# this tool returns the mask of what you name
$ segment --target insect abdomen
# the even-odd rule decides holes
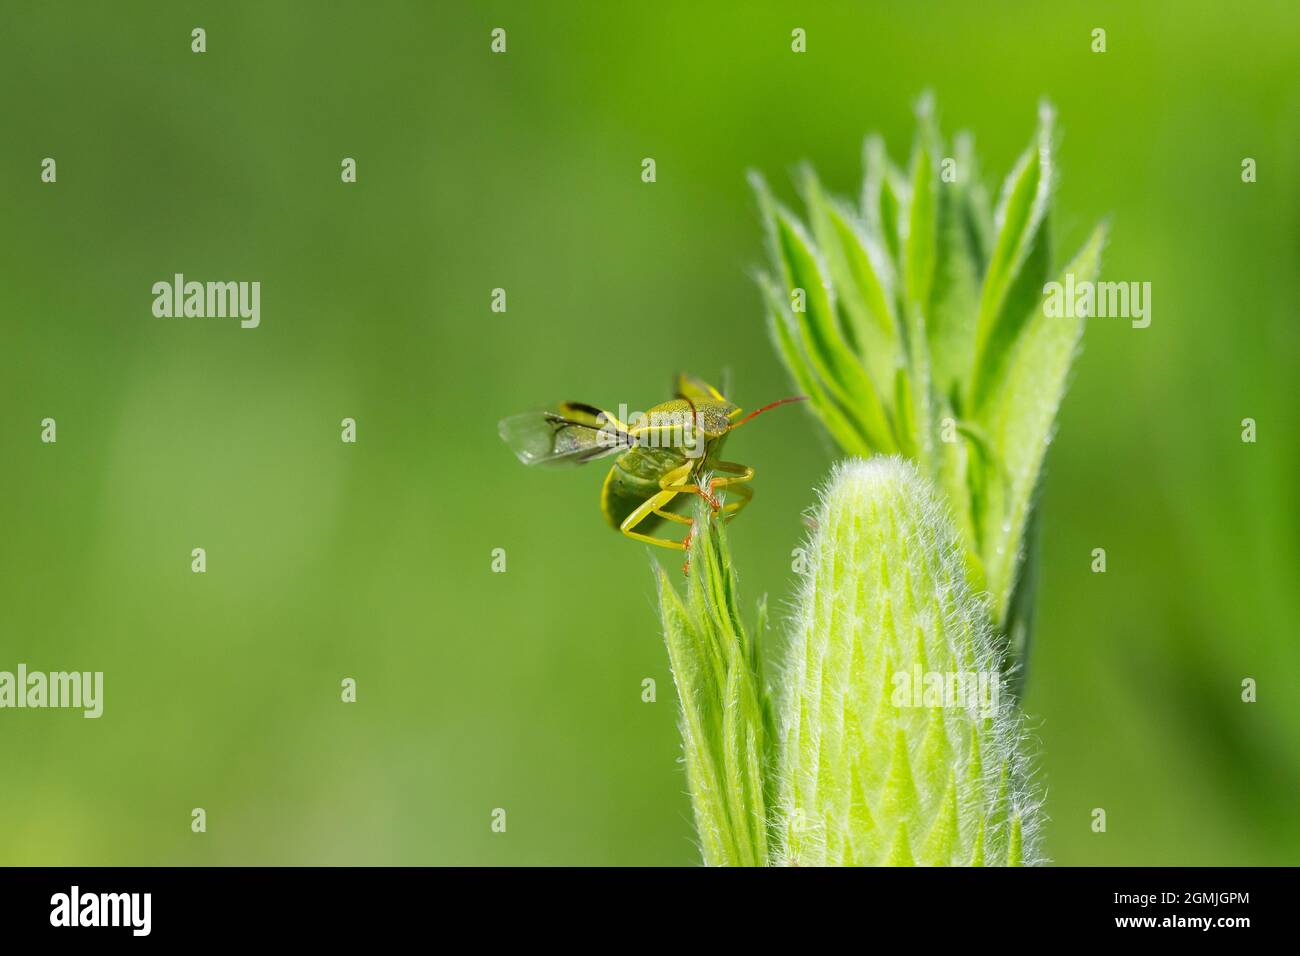
[[[686,462],[686,458],[670,449],[656,449],[636,448],[625,453],[617,459],[608,474],[602,489],[601,509],[612,528],[618,529],[626,518],[643,503],[662,490],[659,482],[663,475]],[[650,514],[637,528],[645,531],[662,522],[660,518]],[[665,510],[676,512],[684,498],[680,495],[665,506]]]

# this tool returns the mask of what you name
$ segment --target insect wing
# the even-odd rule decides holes
[[[523,413],[502,419],[499,425],[499,435],[524,464],[579,464],[627,449],[632,440],[612,416],[595,407],[572,402],[564,402],[551,409]]]

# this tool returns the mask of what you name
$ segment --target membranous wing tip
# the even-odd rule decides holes
[[[525,465],[545,464],[579,464],[626,449],[632,444],[629,436],[618,425],[613,416],[595,407],[573,402],[564,402],[551,409],[523,413],[502,419],[499,425],[499,435]]]

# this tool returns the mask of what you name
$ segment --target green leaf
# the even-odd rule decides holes
[[[802,188],[816,242],[825,259],[838,304],[844,312],[857,344],[858,357],[864,365],[877,393],[882,395],[900,359],[897,324],[884,287],[868,250],[869,240],[852,223],[852,213],[826,196],[810,167],[804,166],[801,174]]]
[[[853,454],[870,454],[873,449],[867,429],[863,426],[861,417],[840,397],[846,394],[849,385],[826,381],[827,363],[810,353],[816,348],[817,337],[808,320],[795,315],[789,296],[792,268],[786,258],[780,238],[779,220],[784,216],[762,177],[751,171],[749,178],[757,197],[766,228],[771,255],[788,288],[784,291],[768,275],[759,275],[759,282],[767,308],[770,331],[778,352],[800,391],[810,397],[809,405],[841,447]],[[822,300],[829,302],[827,291],[819,285]],[[805,299],[811,300],[813,292],[804,288]],[[866,372],[859,369],[859,378],[866,378]]]
[[[1039,557],[1041,550],[1037,525],[1038,506],[1032,506],[1023,538],[1023,551],[1005,620],[1005,640],[1006,671],[1009,675],[1010,690],[1018,698],[1022,696],[1028,672],[1028,654],[1033,634],[1039,572]]]
[[[769,277],[764,275],[758,279],[767,308],[769,330],[777,350],[800,393],[809,396],[809,406],[841,448],[850,454],[869,455],[872,451],[857,430],[819,383],[816,374],[808,364],[797,338],[797,323],[778,287]]]
[[[975,345],[976,320],[979,297],[981,267],[976,250],[978,239],[975,233],[979,213],[973,210],[972,193],[977,189],[975,160],[967,138],[959,139],[956,151],[956,182],[939,184],[936,235],[936,261],[928,308],[926,329],[935,388],[943,397],[960,402],[961,384],[971,368]],[[960,415],[962,408],[953,409]]]
[[[1050,316],[1043,307],[1040,293],[1040,306],[1032,314],[981,419],[997,461],[999,474],[989,480],[984,525],[987,539],[982,547],[987,580],[998,627],[1005,626],[1021,545],[1054,422],[1067,383],[1068,373],[1084,327],[1084,316]],[[1105,226],[1098,226],[1071,263],[1064,268],[1059,280],[1063,285],[1071,274],[1075,283],[1096,281],[1105,237]]]
[[[980,408],[1001,371],[1005,355],[1013,345],[1046,278],[1050,257],[1046,215],[1050,202],[1053,173],[1051,151],[1052,113],[1044,106],[1035,139],[1005,182],[996,218],[998,236],[984,280],[976,328],[976,352],[970,392],[972,408]]]
[[[656,567],[661,618],[680,707],[680,722],[687,779],[702,852],[707,865],[766,866],[769,856],[766,815],[768,718],[757,643],[749,641],[740,617],[736,583],[722,527],[701,499],[695,513],[696,528],[705,529],[694,535],[685,603],[662,568]]]
[[[926,327],[936,257],[937,155],[941,147],[934,125],[932,101],[927,93],[918,104],[919,131],[913,153],[910,190],[906,213],[907,229],[904,246],[904,273],[903,336],[910,391],[907,401],[911,426],[909,447],[911,455],[928,471],[933,473],[936,458],[937,404]]]
[[[944,418],[951,418],[954,440],[942,440],[939,446],[938,483],[945,495],[964,543],[967,574],[972,587],[978,591],[984,588],[984,571],[978,547],[979,534],[975,521],[976,516],[974,498],[971,489],[972,474],[978,472],[983,463],[977,447],[977,440],[968,427],[960,422],[951,406],[945,405],[940,409],[941,423]],[[941,431],[946,431],[946,427],[941,425]]]
[[[1018,270],[1002,302],[995,332],[988,342],[977,369],[971,396],[970,409],[976,416],[980,413],[1005,376],[1007,362],[1026,324],[1041,305],[1043,285],[1050,279],[1051,247],[1047,221],[1045,217],[1026,251],[1026,258]]]
[[[838,205],[832,205],[829,211],[829,219],[844,253],[848,271],[867,311],[878,326],[887,344],[887,350],[891,359],[895,359],[899,332],[897,316],[891,305],[893,291],[889,284],[892,280],[885,254],[878,244],[855,225],[851,212]]]
[[[994,240],[993,216],[981,177],[981,172],[974,146],[973,136],[969,132],[958,133],[955,139],[955,151],[958,168],[962,199],[961,218],[969,247],[974,259],[976,276],[983,276],[987,270]]]
[[[906,179],[890,161],[879,136],[865,140],[861,217],[829,198],[807,167],[800,176],[815,245],[796,220],[759,185],[774,263],[785,288],[765,292],[774,340],[782,357],[835,441],[849,454],[897,450],[911,458],[943,490],[965,544],[966,568],[973,584],[991,591],[994,623],[1015,646],[1027,639],[1034,597],[1028,586],[1015,591],[1025,532],[1045,446],[1067,377],[1074,332],[1059,326],[1066,348],[1057,355],[1039,320],[1045,282],[1055,274],[1049,218],[1054,177],[1052,112],[1043,105],[1033,140],[1003,184],[995,215],[991,214],[969,135],[959,135],[954,144],[957,177],[944,183],[945,152],[929,98],[918,104],[919,129]],[[808,312],[795,314],[784,301],[790,287],[805,289]],[[913,852],[920,837],[912,832],[905,845]],[[1050,353],[1031,360],[1024,356],[1040,351]]]
[[[788,291],[802,290],[805,296],[805,312],[794,311],[804,351],[822,383],[841,405],[872,449],[891,453],[896,445],[884,408],[871,380],[844,338],[837,323],[829,287],[810,241],[798,223],[779,206],[774,213],[774,228]]]
[[[864,144],[864,163],[863,214],[871,233],[880,240],[893,268],[901,260],[901,245],[899,226],[902,205],[901,192],[901,177],[889,162],[882,138],[873,135],[867,138]]]
[[[818,510],[784,671],[786,685],[777,707],[779,759],[775,783],[776,860],[797,865],[951,865],[1038,862],[1035,840],[1036,802],[1027,789],[1018,713],[1011,697],[1002,692],[1000,662],[986,608],[965,579],[961,541],[932,485],[903,459],[878,457],[868,462],[850,461],[836,467]],[[970,694],[926,698],[926,689],[956,687],[959,676]]]
[[[913,152],[910,176],[910,197],[907,216],[908,227],[904,249],[904,274],[906,295],[912,304],[923,311],[928,307],[936,259],[936,226],[938,198],[937,153],[939,146],[938,137],[933,127],[932,107],[929,98],[924,97],[918,107],[919,130]]]

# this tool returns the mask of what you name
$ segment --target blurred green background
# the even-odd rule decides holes
[[[12,864],[693,864],[697,859],[646,549],[611,533],[596,510],[602,470],[528,472],[497,439],[497,418],[563,397],[642,409],[666,397],[673,371],[732,372],[735,399],[749,408],[791,392],[766,339],[752,271],[764,259],[760,225],[743,173],[756,167],[791,199],[788,171],[808,158],[836,192],[856,192],[862,136],[879,129],[897,159],[909,149],[915,97],[932,88],[945,131],[972,129],[993,188],[1029,140],[1040,96],[1057,104],[1062,132],[1057,227],[1062,257],[1105,215],[1114,226],[1103,277],[1154,283],[1151,328],[1098,320],[1090,327],[1047,468],[1039,623],[1027,695],[1047,798],[1046,850],[1059,864],[1300,863],[1300,542],[1296,377],[1300,234],[1300,16],[1291,2],[902,4],[490,3],[6,4],[0,12],[0,82],[6,90],[0,163],[0,323],[0,669],[104,670],[105,715],[96,722],[69,711],[0,711],[0,862]],[[771,414],[728,444],[730,456],[758,468],[757,499],[732,534],[747,604],[767,593],[779,620],[791,593],[790,553],[832,454],[810,416],[797,407]],[[178,271],[193,279],[262,281],[262,324],[152,317],[150,285]],[[508,54],[489,53],[489,30],[508,30]],[[1108,549],[1108,574],[1089,573],[1092,548]],[[358,680],[359,702],[339,703],[340,679]],[[38,441],[43,417],[58,419],[58,444]],[[342,417],[358,419],[358,444],[340,443]],[[190,808],[207,809],[208,833],[190,833]],[[340,183],[342,157],[357,158],[359,182]],[[1242,678],[1258,680],[1258,704],[1240,703]],[[492,288],[507,289],[508,313],[489,311]],[[193,547],[207,549],[208,573],[190,573]],[[1107,29],[1108,52],[1089,52],[1092,28]],[[39,182],[45,156],[58,160],[57,184]],[[1258,420],[1258,443],[1239,441],[1245,416]],[[208,53],[190,53],[194,26],[206,28]],[[1240,181],[1244,156],[1258,160],[1258,183]],[[808,53],[790,52],[792,28],[807,30]],[[490,573],[492,548],[507,550],[507,573]],[[1108,811],[1108,833],[1090,831],[1092,808]],[[658,182],[641,183],[641,158],[656,159]],[[640,701],[644,677],[658,681],[657,703]],[[495,807],[507,809],[507,833],[490,832]]]

